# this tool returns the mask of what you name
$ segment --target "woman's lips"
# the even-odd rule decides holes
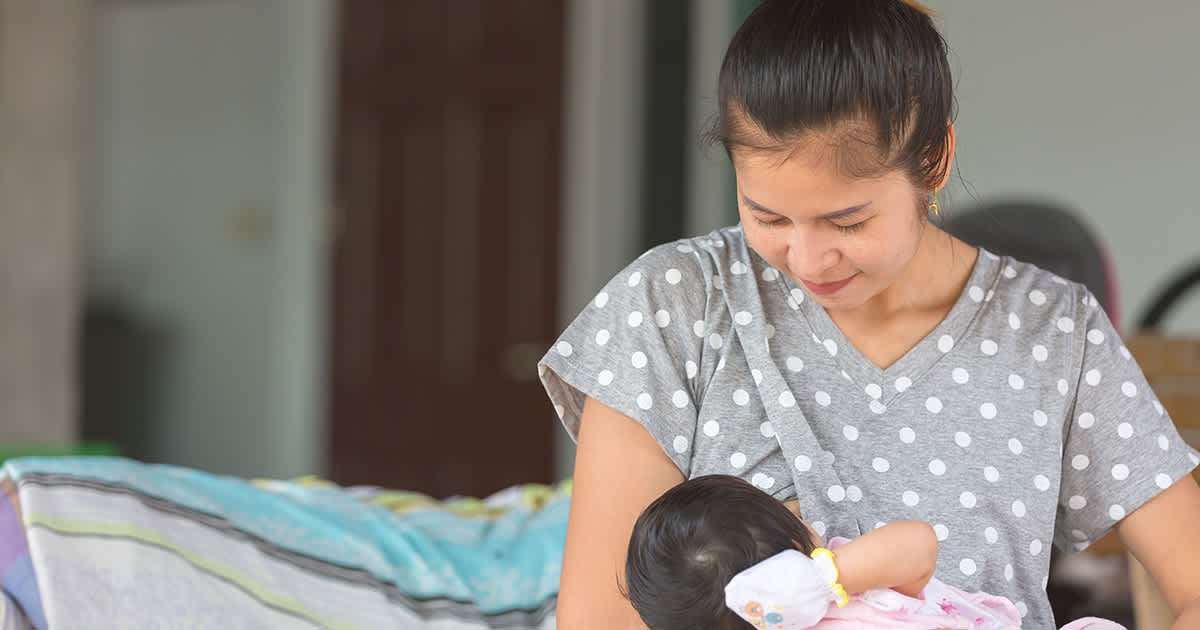
[[[856,273],[851,276],[843,280],[837,282],[822,284],[812,283],[807,281],[803,281],[804,285],[813,293],[819,295],[829,295],[835,293],[843,288],[859,275]]]

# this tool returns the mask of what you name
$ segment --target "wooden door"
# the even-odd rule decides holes
[[[516,483],[552,481],[555,416],[537,379],[535,362],[557,334],[557,258],[563,50],[563,4],[561,0],[343,0],[341,9],[336,186],[339,202],[333,270],[331,355],[330,474],[335,481],[423,491],[439,497],[458,494],[479,496]]]

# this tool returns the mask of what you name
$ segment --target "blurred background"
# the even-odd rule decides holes
[[[551,481],[570,475],[573,451],[537,381],[535,362],[567,322],[613,273],[650,245],[734,222],[732,176],[721,150],[702,151],[696,139],[714,112],[714,84],[723,50],[751,0],[0,0],[0,442],[9,452],[85,441],[109,444],[123,455],[242,476],[287,478],[307,474],[447,495],[482,494],[514,483]],[[1082,218],[1111,254],[1121,295],[1120,318],[1128,324],[1169,277],[1200,253],[1200,205],[1195,194],[1200,86],[1194,25],[1200,22],[1200,4],[1175,2],[934,0],[958,83],[958,172],[943,211],[999,199],[1033,199],[1065,207]],[[1200,334],[1200,298],[1172,312],[1169,329]]]

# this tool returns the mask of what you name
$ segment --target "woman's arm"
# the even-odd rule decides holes
[[[1200,489],[1191,475],[1187,475],[1118,522],[1115,528],[1121,539],[1154,579],[1178,619],[1172,627],[1176,630],[1200,630],[1200,536],[1196,535],[1200,519]]]
[[[839,574],[839,581],[848,593],[859,593],[870,589],[889,588],[916,598],[928,583],[935,569],[939,543],[931,526],[921,521],[897,521],[871,531],[833,551]]]
[[[561,630],[590,630],[596,628],[621,630],[645,627],[630,604],[621,594],[618,584],[623,584],[627,549],[634,524],[642,510],[665,491],[683,481],[683,475],[645,428],[630,418],[588,397],[582,414],[576,454],[573,486],[557,612],[557,627]]]

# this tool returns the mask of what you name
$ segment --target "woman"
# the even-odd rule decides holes
[[[940,541],[938,575],[956,588],[1008,596],[1032,629],[1054,626],[1045,592],[1051,544],[1079,550],[1114,527],[1159,583],[1184,628],[1200,628],[1200,546],[1187,531],[1200,517],[1200,491],[1189,474],[1200,458],[1182,441],[1094,297],[1085,288],[1026,264],[972,248],[936,227],[936,193],[946,184],[954,151],[952,82],[943,41],[923,7],[900,0],[765,0],[734,36],[721,69],[716,136],[731,156],[737,183],[740,225],[654,248],[617,275],[569,327],[541,363],[543,383],[578,447],[558,612],[561,629],[641,627],[619,587],[630,532],[639,512],[655,498],[684,479],[715,473],[738,475],[781,500],[796,500],[820,536],[853,538],[886,522],[915,519],[932,523]]]

